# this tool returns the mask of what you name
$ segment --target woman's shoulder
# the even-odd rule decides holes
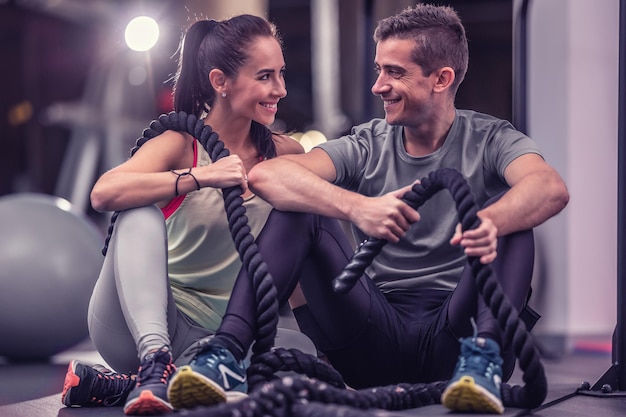
[[[193,144],[196,139],[188,133],[180,131],[166,130],[161,134],[152,139],[161,146],[166,148],[171,152],[176,152],[177,150],[185,155],[189,150],[193,149]]]
[[[304,149],[300,143],[297,140],[290,136],[285,134],[273,133],[272,137],[276,146],[277,155],[290,154],[304,153]]]
[[[183,164],[188,164],[193,156],[193,141],[195,140],[191,135],[179,131],[167,130],[162,133],[150,139],[144,141],[138,140],[132,154],[135,160],[144,158],[153,159],[158,159],[166,162],[167,166],[185,166]]]
[[[193,142],[194,138],[189,134],[185,132],[179,131],[169,130],[165,130],[165,131],[155,136],[151,139],[144,140],[145,143],[150,143],[154,146],[160,145],[179,146],[185,146],[192,142]]]
[[[167,130],[160,135],[159,136],[164,138],[168,140],[174,140],[180,142],[187,143],[192,142],[196,139],[188,133],[183,131]]]

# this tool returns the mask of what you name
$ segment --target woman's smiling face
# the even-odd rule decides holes
[[[234,113],[256,121],[261,124],[268,125],[274,122],[279,100],[287,95],[284,78],[285,64],[282,50],[278,41],[272,37],[259,37],[250,44],[248,60],[240,69],[237,75],[232,81],[229,93],[231,107]]]

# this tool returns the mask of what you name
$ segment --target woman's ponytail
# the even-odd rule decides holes
[[[201,45],[205,38],[219,23],[214,20],[201,20],[196,22],[188,29],[181,46],[177,71],[174,82],[174,110],[196,115],[198,118],[206,110],[207,90],[204,84],[208,84],[208,80],[203,80],[198,69],[199,60],[198,55]]]

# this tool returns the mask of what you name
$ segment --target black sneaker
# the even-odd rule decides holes
[[[62,403],[68,407],[85,407],[108,406],[116,406],[121,405],[135,385],[135,379],[128,375],[124,374],[119,374],[101,365],[88,366],[83,364],[76,360],[72,360],[69,365],[65,378],[61,399]]]
[[[167,387],[170,376],[175,370],[171,354],[168,349],[163,348],[159,350],[148,354],[143,360],[138,372],[137,383],[135,387],[128,396],[124,409],[125,415],[155,415],[169,413],[174,410],[167,399]]]

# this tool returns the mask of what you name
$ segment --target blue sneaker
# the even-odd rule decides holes
[[[147,355],[142,362],[138,372],[136,387],[129,394],[124,407],[124,413],[127,415],[153,415],[164,414],[173,412],[173,408],[167,400],[167,387],[170,377],[175,372],[175,367],[172,361],[172,356],[170,352],[167,348],[163,348]]]
[[[444,406],[453,411],[502,414],[504,410],[501,398],[502,368],[502,360],[500,356],[500,349],[497,343],[490,339],[472,337],[459,340],[461,344],[461,352],[454,373],[442,395],[441,401]]]
[[[229,401],[235,401],[246,397],[246,371],[242,361],[237,361],[228,349],[209,343],[200,347],[200,351],[193,358],[188,365],[180,367],[171,379],[167,392],[169,401],[175,409],[193,408],[200,405],[207,406]]]

